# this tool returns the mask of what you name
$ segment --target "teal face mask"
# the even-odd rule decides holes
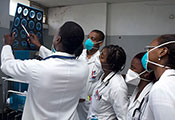
[[[148,65],[148,53],[147,51],[143,57],[142,57],[141,61],[142,65],[146,71],[151,71],[147,69],[149,68],[147,67]]]
[[[93,48],[94,44],[91,39],[87,39],[85,42],[85,47],[87,50],[91,50]]]
[[[170,68],[168,66],[162,65],[149,60],[149,58],[148,54],[152,51],[165,45],[175,43],[175,41],[169,41],[171,42],[167,42],[160,45],[156,46],[150,50],[146,52],[144,56],[142,57],[141,62],[143,66],[146,71],[151,72],[151,71],[148,67],[148,63],[158,66],[164,68]]]
[[[90,39],[87,39],[85,42],[85,47],[87,50],[91,50],[92,48],[96,49],[100,49],[96,47],[94,47],[94,45],[102,42],[103,41],[94,42]]]
[[[52,44],[52,48],[51,49],[54,54],[56,51],[53,45]]]
[[[55,48],[52,48],[52,52],[55,53],[56,52]]]

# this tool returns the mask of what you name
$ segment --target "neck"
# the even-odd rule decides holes
[[[59,45],[55,47],[55,50],[58,52],[65,52],[65,50],[63,48],[62,44],[59,44]]]
[[[158,80],[165,71],[166,70],[168,69],[166,68],[156,67],[154,71],[155,76],[157,80]]]
[[[141,92],[147,84],[150,84],[148,83],[150,82],[146,81],[141,80],[138,86],[138,91]]]
[[[138,92],[136,96],[134,101],[138,98],[140,94],[147,84],[149,84],[149,82],[141,80],[138,86]]]
[[[87,49],[87,56],[89,60],[93,54],[94,55],[98,50],[99,49],[97,49],[93,49],[88,51]]]
[[[102,81],[112,72],[110,71],[104,71],[104,75],[103,76]]]

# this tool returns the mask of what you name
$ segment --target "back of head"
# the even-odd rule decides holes
[[[69,21],[65,23],[61,26],[61,27],[59,31],[59,35],[61,38],[64,50],[66,52],[70,54],[76,54],[78,56],[80,55],[75,53],[80,53],[81,55],[81,52],[76,52],[78,51],[76,50],[81,51],[83,50],[79,48],[82,48],[82,44],[84,39],[84,32],[81,26],[74,22],[70,21]]]
[[[95,30],[97,29],[93,30],[90,32],[94,32],[98,34],[99,34],[100,38],[99,41],[104,41],[105,36],[103,32],[99,30]]]
[[[143,56],[144,56],[146,52],[141,52],[137,54],[136,54],[133,59],[135,59],[139,60],[140,64],[143,69],[143,72],[145,70],[142,65],[141,61]]]
[[[121,71],[125,68],[124,67],[126,60],[126,54],[122,47],[121,47],[117,45],[109,45],[107,46],[106,46],[102,49],[106,48],[107,50],[108,55],[107,60],[107,62],[110,66],[112,71],[117,72]]]
[[[168,66],[173,69],[175,69],[175,43],[171,43],[169,44],[168,44],[164,46],[161,47],[167,47],[168,49],[168,54],[167,52],[168,58],[168,62],[167,60],[166,66]],[[175,42],[175,34],[166,34],[168,35],[163,35],[158,38],[159,45],[160,45],[167,42],[174,41]]]
[[[141,63],[142,56],[143,57],[146,52],[141,52],[137,54],[133,57],[139,59]]]

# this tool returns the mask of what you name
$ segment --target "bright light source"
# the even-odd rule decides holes
[[[17,3],[19,3],[23,4],[27,6],[30,6],[30,1],[28,0],[10,0],[9,14],[12,16],[15,16],[16,8],[17,7]]]

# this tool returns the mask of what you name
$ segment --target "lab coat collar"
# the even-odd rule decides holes
[[[96,57],[96,56],[100,55],[100,51],[98,50],[90,57]],[[87,49],[85,49],[85,52],[87,58]]]
[[[103,81],[104,82],[105,82],[114,74],[116,73],[112,72],[110,73],[109,73]],[[102,76],[103,78],[104,73]],[[112,79],[112,78],[111,77],[111,79]]]
[[[134,90],[133,95],[131,96],[130,101],[132,103],[129,105],[128,110],[132,109],[133,107],[135,107],[136,104],[137,104],[137,102],[141,103],[142,100],[142,101],[146,94],[148,94],[150,92],[151,88],[152,88],[153,84],[151,81],[149,84],[146,85],[145,88],[142,90],[142,92],[140,93],[139,97],[135,100],[135,98],[138,92],[138,87],[135,88],[135,90]],[[135,100],[135,101],[134,101]]]
[[[64,56],[71,57],[75,57],[75,55],[74,54],[70,54],[65,52],[56,52],[54,53],[53,53],[49,56],[55,55]]]
[[[173,69],[169,69],[165,70],[165,71],[161,76],[159,79],[159,81],[165,80],[164,79],[164,77],[171,76],[175,76],[175,70]]]
[[[153,85],[153,82],[150,82],[150,83],[146,85],[142,91],[137,99],[137,102],[138,100],[141,104],[141,102],[145,96],[149,93]]]
[[[100,55],[100,51],[99,50],[95,51],[97,52],[93,54],[89,60],[87,57],[87,49],[85,49],[84,48],[83,53],[85,56],[85,58],[89,61],[87,62],[91,62],[95,61],[95,58]]]

